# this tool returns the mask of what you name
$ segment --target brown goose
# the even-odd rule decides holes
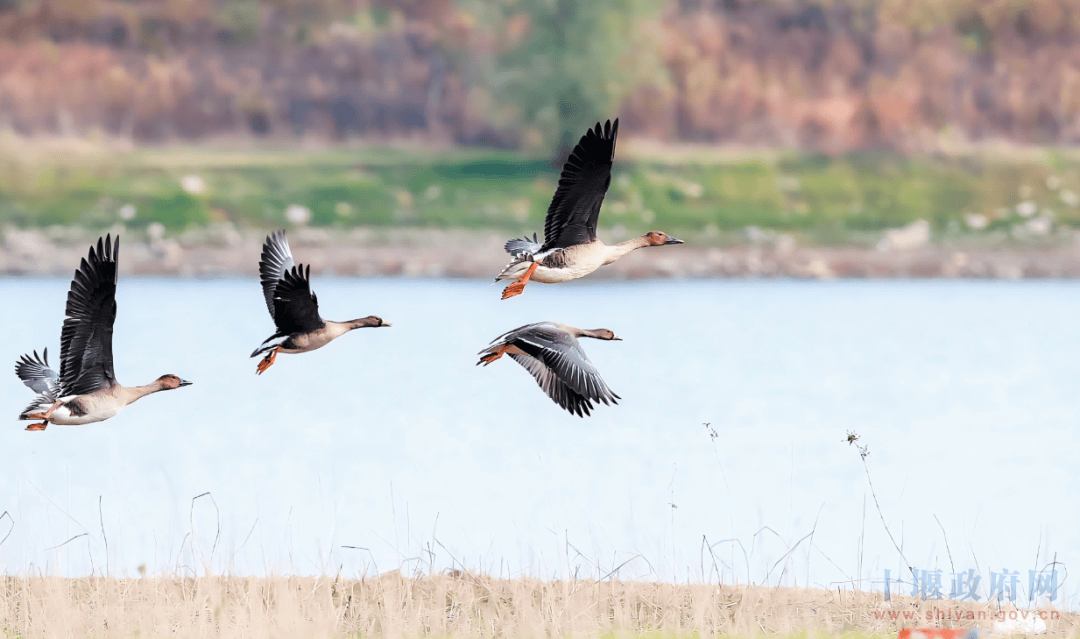
[[[49,367],[46,348],[43,357],[24,355],[16,362],[15,372],[24,383],[39,395],[19,416],[20,420],[41,420],[25,429],[33,431],[44,430],[48,424],[81,425],[110,419],[126,406],[151,393],[179,388],[191,383],[169,373],[144,386],[126,387],[117,382],[114,371],[112,341],[113,327],[117,311],[115,295],[118,278],[119,238],[107,237],[90,248],[88,258],[82,260],[71,284],[61,336],[60,374]]]
[[[273,364],[278,353],[301,353],[313,351],[352,330],[365,327],[391,327],[376,315],[344,322],[324,320],[319,314],[317,298],[310,288],[310,266],[296,265],[283,230],[267,236],[263,248],[260,263],[260,276],[267,308],[277,328],[276,332],[268,338],[252,353],[251,357],[267,353],[257,367],[257,374],[261,374]]]
[[[581,417],[590,414],[593,403],[616,404],[620,397],[610,390],[578,342],[577,337],[587,337],[604,340],[622,340],[609,329],[586,330],[552,322],[539,322],[520,327],[498,337],[481,354],[480,364],[487,365],[507,354],[531,373],[545,393],[559,406]]]
[[[512,257],[510,264],[496,277],[496,281],[515,279],[503,292],[502,300],[520,294],[530,279],[546,283],[557,283],[582,277],[638,248],[684,243],[678,239],[657,231],[611,246],[606,245],[597,238],[597,226],[601,205],[611,180],[611,172],[618,129],[618,118],[614,123],[606,122],[603,127],[598,123],[583,136],[564,165],[558,187],[548,210],[544,226],[545,240],[541,246],[534,233],[532,240],[526,237],[508,241],[504,248]]]

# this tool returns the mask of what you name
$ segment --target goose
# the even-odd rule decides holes
[[[257,365],[256,373],[262,375],[275,361],[278,353],[301,353],[313,351],[352,330],[367,327],[391,327],[377,315],[343,322],[330,321],[320,317],[317,298],[310,288],[310,267],[295,263],[283,229],[267,236],[263,246],[259,267],[261,282],[267,308],[277,328],[276,332],[268,338],[251,354],[252,358],[265,353],[263,360]]]
[[[117,382],[114,370],[112,340],[117,308],[115,297],[118,275],[119,235],[114,240],[108,234],[102,241],[101,237],[75,272],[68,296],[61,338],[60,370],[59,374],[49,366],[47,348],[40,357],[35,349],[32,355],[22,355],[16,363],[15,374],[38,396],[18,417],[23,421],[41,421],[25,427],[29,431],[43,431],[49,424],[68,425],[82,425],[106,420],[116,415],[121,409],[147,395],[160,391],[177,389],[192,383],[168,373],[145,386],[126,387]]]
[[[609,247],[597,238],[597,226],[601,205],[611,180],[611,172],[619,122],[617,118],[614,123],[608,121],[602,126],[598,123],[583,136],[564,165],[557,188],[546,215],[543,245],[538,241],[536,235],[509,240],[503,247],[513,258],[506,268],[496,277],[496,281],[514,279],[501,295],[504,300],[522,293],[526,284],[531,280],[547,283],[556,283],[581,278],[639,248],[684,243],[658,230]]]
[[[480,352],[481,357],[477,364],[486,366],[507,354],[532,374],[543,391],[557,404],[571,413],[582,417],[589,415],[594,403],[617,404],[620,397],[609,388],[578,342],[578,337],[587,337],[604,340],[622,340],[609,329],[581,329],[553,322],[538,322],[517,328],[498,337],[485,349]]]

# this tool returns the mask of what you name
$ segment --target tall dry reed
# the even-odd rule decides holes
[[[35,577],[4,577],[0,589],[0,627],[5,637],[330,637],[353,636],[400,637],[597,637],[602,635],[731,636],[858,633],[885,636],[903,626],[990,627],[1000,610],[996,602],[977,604],[898,598],[886,603],[881,594],[862,591],[583,580],[545,581],[529,578],[501,579],[464,572],[408,577],[397,571],[359,580],[328,577],[151,577],[138,579]],[[1068,612],[1047,621],[1049,631],[1059,636],[1077,637],[1077,616]],[[983,621],[956,621],[956,612],[969,610]],[[900,616],[890,621],[889,611]]]

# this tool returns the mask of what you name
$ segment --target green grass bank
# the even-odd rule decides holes
[[[509,234],[540,230],[559,170],[547,159],[500,151],[374,147],[330,147],[314,149],[185,147],[124,149],[84,144],[31,144],[9,138],[0,141],[0,226],[40,229],[58,224],[100,230],[121,223],[136,230],[160,222],[168,233],[227,221],[239,227],[267,228],[297,224],[342,229],[364,226],[498,230]],[[655,229],[719,244],[738,242],[758,228],[793,234],[805,243],[831,245],[873,243],[883,231],[926,219],[935,236],[955,235],[992,238],[997,242],[1052,242],[1080,225],[1080,156],[1070,151],[1040,150],[930,157],[903,157],[888,153],[864,153],[833,157],[774,152],[663,149],[662,153],[629,144],[620,149],[600,224],[616,238]]]

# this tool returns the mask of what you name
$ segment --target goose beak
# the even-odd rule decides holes
[[[623,341],[622,338],[617,335],[613,334],[612,341]]]
[[[669,236],[666,242],[664,242],[665,245],[670,244],[682,244],[685,242],[684,241],[674,237]]]
[[[179,383],[179,387],[182,387],[187,386],[192,384],[192,382],[185,380],[181,379]]]
[[[379,327],[390,327],[393,325],[392,324],[388,322],[382,321]]]

